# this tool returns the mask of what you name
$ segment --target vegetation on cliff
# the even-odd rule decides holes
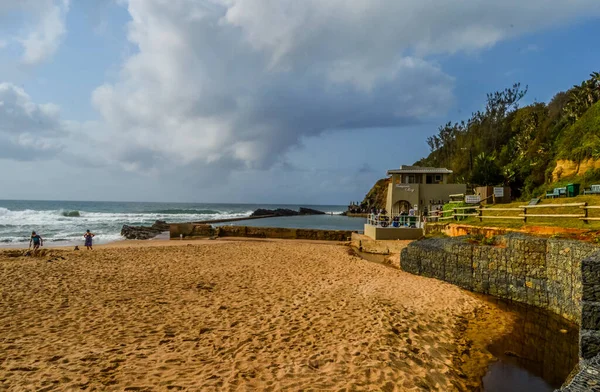
[[[389,178],[385,178],[377,181],[367,194],[361,203],[361,207],[367,210],[371,208],[381,209],[385,208],[386,204],[388,187],[390,180]]]
[[[499,92],[488,94],[485,109],[472,114],[470,118],[459,123],[448,123],[440,127],[437,134],[426,139],[431,153],[414,164],[422,166],[447,167],[454,171],[452,180],[473,185],[506,185],[512,188],[513,195],[523,197],[538,196],[552,186],[552,173],[559,159],[577,162],[600,159],[600,73],[594,72],[589,79],[565,92],[559,92],[548,104],[536,102],[520,108],[520,102],[528,90],[518,84]],[[591,169],[581,177],[561,178],[563,182],[575,181],[587,185],[600,182],[600,169]]]

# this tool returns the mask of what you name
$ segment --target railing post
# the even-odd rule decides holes
[[[589,222],[587,218],[588,218],[588,207],[587,209],[588,204],[586,201],[583,207],[584,211],[584,218],[583,222],[586,224],[590,223]]]
[[[527,220],[527,208],[525,207],[523,207],[523,220],[525,224]]]
[[[482,219],[483,213],[483,207],[480,203],[478,213],[480,223],[481,222],[484,220]]]

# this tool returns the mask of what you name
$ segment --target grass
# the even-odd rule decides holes
[[[600,230],[600,221],[587,221],[590,223],[585,223],[577,218],[562,218],[528,217],[526,223],[521,220],[485,219],[481,222],[475,217],[470,217],[460,221],[460,223],[478,226],[488,226],[507,228],[522,228],[526,226],[544,226],[594,230]],[[600,195],[582,195],[571,198],[547,199],[542,199],[538,205],[546,205],[570,203],[582,203],[586,202],[588,206],[600,206]],[[484,216],[496,216],[517,217],[523,213],[520,211],[493,211],[494,208],[518,208],[527,204],[529,202],[523,201],[512,202],[512,203],[491,205],[486,207],[483,213]],[[577,207],[558,207],[540,208],[532,208],[527,211],[528,214],[583,214],[584,210]],[[587,216],[600,218],[600,209],[596,210],[592,209]],[[454,221],[445,221],[451,223]]]
[[[591,185],[600,183],[600,169],[589,169],[582,175],[573,175],[562,177],[557,181],[553,183],[549,184],[545,184],[536,189],[532,194],[539,194],[542,198],[547,192],[551,192],[554,188],[565,187],[569,184],[580,184],[580,191],[582,194],[585,188],[589,188]]]

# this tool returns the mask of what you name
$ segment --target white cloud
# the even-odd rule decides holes
[[[0,158],[9,158],[19,160],[35,160],[54,156],[63,149],[62,140],[65,136],[65,130],[60,119],[59,108],[53,104],[35,104],[29,95],[21,88],[8,83],[0,83]]]
[[[519,0],[466,0],[459,2],[422,0],[119,0],[127,8],[132,19],[128,27],[128,39],[138,50],[123,63],[119,79],[96,88],[92,97],[93,104],[102,116],[104,124],[68,124],[46,111],[47,118],[56,118],[60,131],[87,140],[74,148],[94,162],[118,161],[124,170],[154,173],[186,165],[202,170],[228,170],[232,168],[270,168],[287,151],[305,138],[318,135],[329,129],[388,127],[411,125],[445,113],[453,102],[453,80],[432,59],[432,55],[479,51],[492,46],[500,40],[569,21],[582,15],[590,16],[600,14],[600,3],[595,0],[531,0],[524,4]],[[0,0],[0,13],[17,9],[24,13],[30,29],[21,31],[18,40],[24,47],[23,61],[29,63],[41,62],[56,51],[66,32],[65,19],[69,9],[69,0]],[[0,135],[23,151],[42,150],[56,153],[64,143],[74,143],[61,137],[45,139],[11,131],[6,127]],[[85,144],[97,147],[95,155]]]
[[[51,57],[58,49],[66,33],[66,17],[69,10],[70,0],[0,0],[0,16],[8,14],[10,19],[17,17],[24,20],[18,31],[10,31],[10,40],[19,43],[23,49],[22,59],[23,63],[32,65],[40,63]]]
[[[575,17],[600,15],[600,4],[595,0],[475,0],[450,1],[440,0],[221,0],[228,8],[223,22],[237,26],[243,31],[248,44],[269,53],[274,63],[298,63],[307,51],[321,54],[316,62],[344,58],[374,58],[387,61],[406,50],[414,50],[421,54],[440,53],[451,53],[476,50],[488,47],[505,38],[566,22]]]
[[[223,4],[199,1],[180,1],[171,3],[152,1],[130,1],[129,10],[133,19],[129,27],[129,38],[141,49],[123,65],[121,80],[115,84],[102,86],[94,92],[93,102],[114,132],[113,138],[121,140],[117,158],[127,163],[127,168],[136,168],[135,159],[160,157],[168,162],[183,164],[201,163],[230,167],[265,167],[277,160],[282,153],[304,136],[316,135],[325,130],[347,126],[401,125],[414,120],[415,114],[425,115],[439,113],[452,102],[451,88],[454,81],[436,67],[420,59],[397,57],[390,66],[375,64],[381,71],[381,75],[376,74],[367,60],[355,64],[329,63],[320,65],[314,53],[306,54],[315,58],[314,66],[271,67],[271,55],[262,53],[249,45],[240,29],[225,20],[227,9]],[[361,79],[354,77],[356,70],[370,74]],[[139,162],[144,168],[148,162]]]
[[[600,9],[598,0],[543,0],[463,1],[405,0],[128,0],[127,7],[132,19],[128,27],[128,39],[140,50],[124,62],[119,80],[99,87],[93,94],[93,103],[107,123],[107,138],[118,141],[115,156],[127,169],[147,168],[153,161],[165,165],[210,165],[214,167],[269,167],[286,151],[304,137],[317,135],[329,129],[359,127],[402,126],[444,113],[452,103],[453,80],[427,57],[436,54],[478,51],[491,46],[503,39],[568,21],[582,15],[598,14]]]

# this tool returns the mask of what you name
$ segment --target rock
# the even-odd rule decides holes
[[[308,208],[300,207],[298,212],[290,209],[277,209],[273,210],[267,209],[258,209],[252,213],[251,217],[272,216],[278,216],[276,217],[285,216],[312,215],[327,214],[324,212]]]
[[[150,227],[142,227],[144,226],[136,227],[132,226],[124,225],[121,231],[121,235],[128,239],[136,239],[140,240],[153,238],[161,232],[156,230],[155,230]]]
[[[162,232],[169,231],[170,225],[165,221],[160,220],[156,220],[154,224],[151,227],[154,229],[160,230]]]
[[[299,215],[322,215],[327,213],[321,211],[308,208],[300,207],[299,210]]]
[[[157,220],[151,227],[139,226],[135,226],[123,225],[121,232],[121,235],[128,239],[135,239],[142,240],[149,239],[153,238],[162,232],[169,231],[169,225],[164,221]]]
[[[252,213],[251,217],[266,216],[295,216],[300,214],[296,211],[288,209],[277,209],[273,210],[265,209],[258,209]]]
[[[263,209],[256,209],[251,215],[251,217],[262,216],[267,216],[274,215],[274,211],[273,210]]]

